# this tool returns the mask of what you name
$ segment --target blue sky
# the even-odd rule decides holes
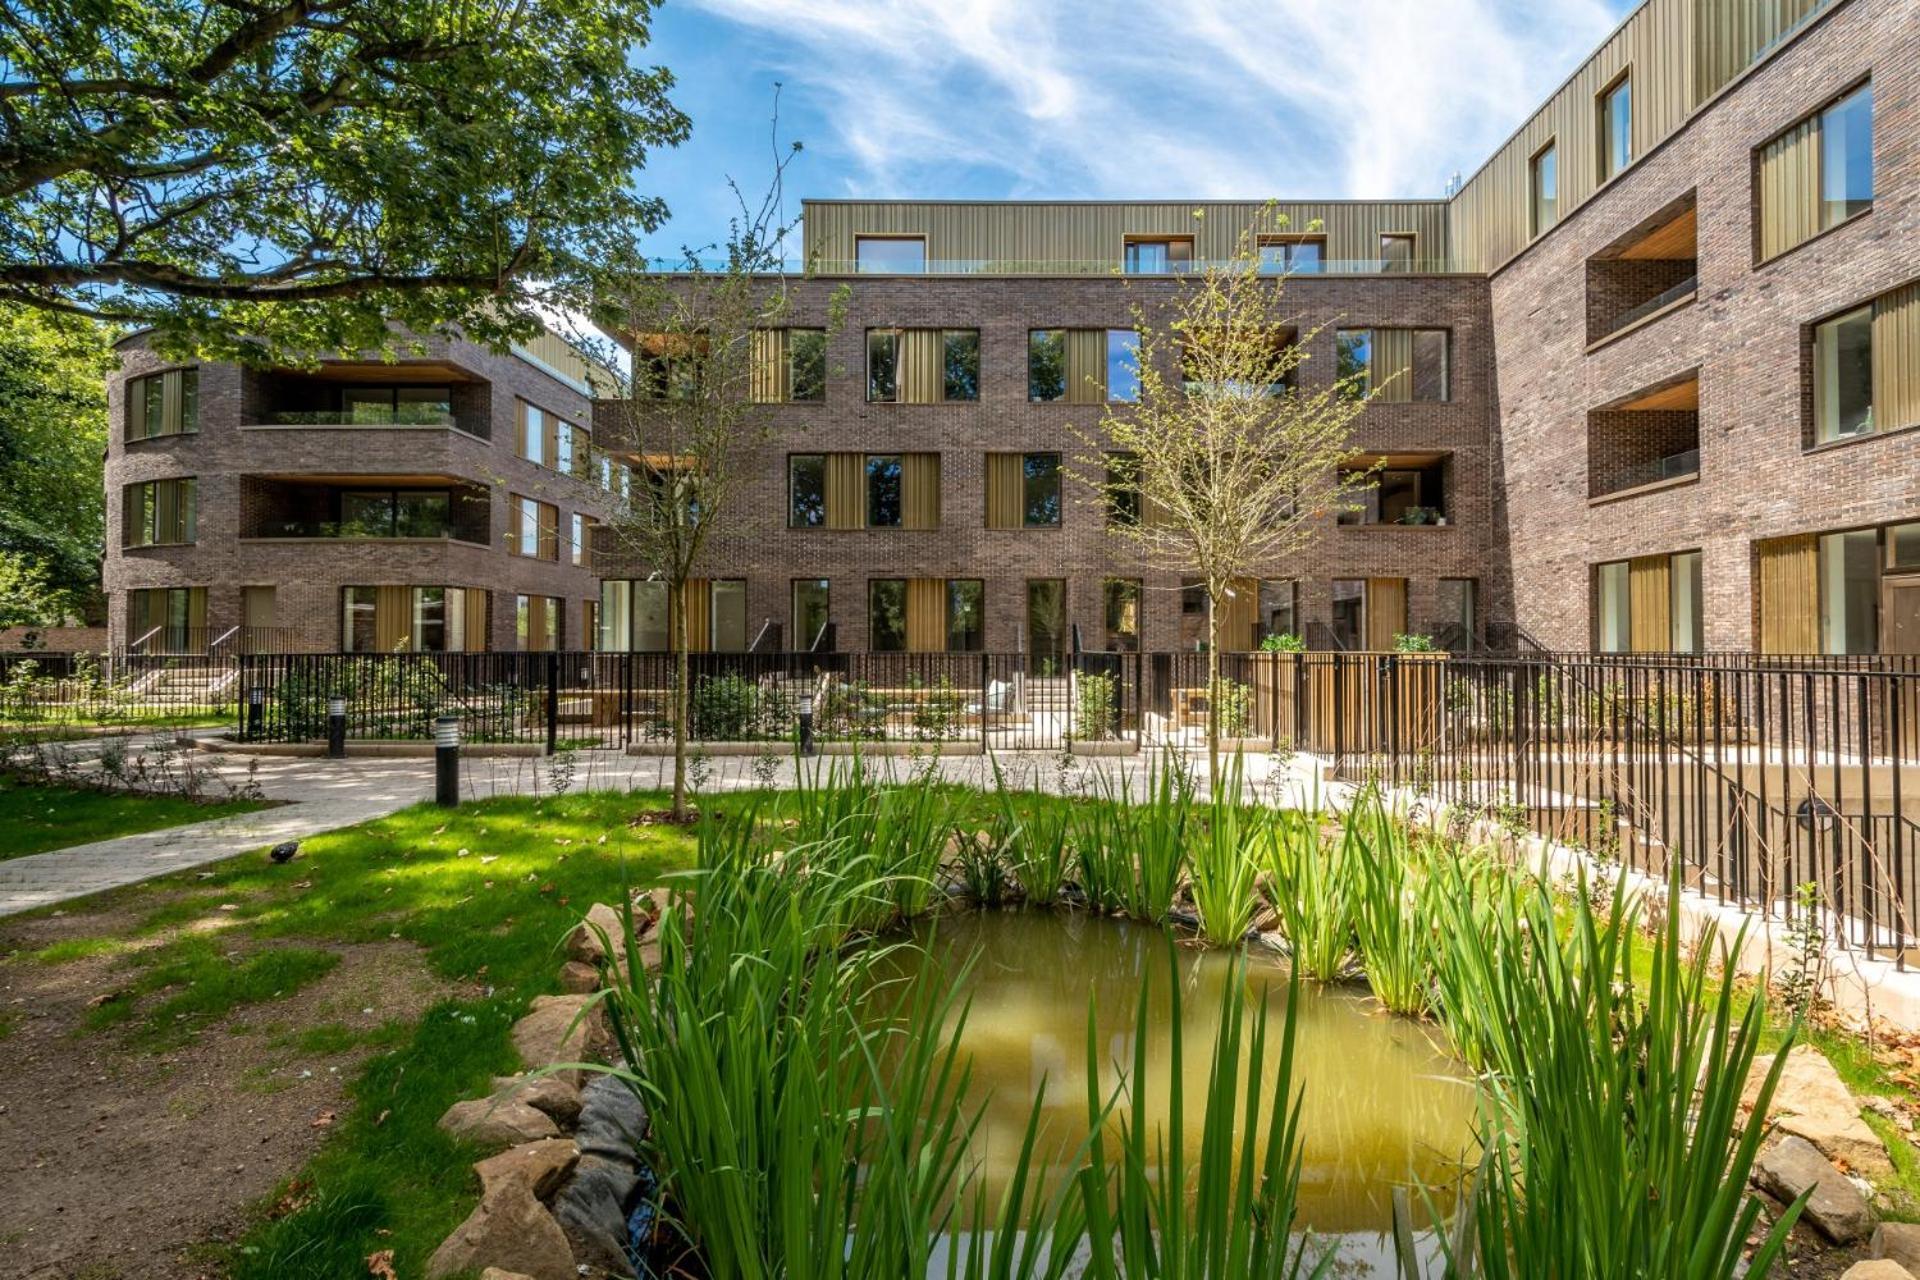
[[[642,59],[671,67],[679,81],[674,100],[694,121],[691,141],[654,157],[639,182],[668,200],[675,217],[657,240],[662,251],[722,235],[731,204],[728,175],[757,197],[771,172],[768,130],[775,82],[782,83],[781,134],[806,146],[787,176],[791,210],[804,197],[980,198],[1362,198],[1439,196],[1452,173],[1469,174],[1627,13],[1631,0],[860,0],[667,0]]]

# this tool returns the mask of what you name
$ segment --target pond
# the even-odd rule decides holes
[[[1189,1156],[1198,1155],[1212,1037],[1234,965],[1229,953],[1178,946],[1161,929],[1074,912],[984,911],[936,917],[918,930],[925,949],[901,948],[890,966],[903,975],[926,963],[953,974],[974,958],[965,991],[972,1000],[962,1043],[971,1055],[976,1102],[985,1108],[972,1153],[990,1196],[997,1198],[1020,1146],[1034,1097],[1044,1091],[1045,1137],[1060,1173],[1085,1135],[1088,1013],[1091,999],[1101,1056],[1102,1097],[1119,1083],[1115,1064],[1131,1066],[1139,993],[1146,988],[1150,1027],[1166,1027],[1171,1016],[1169,950],[1182,986],[1184,1134]],[[1300,1224],[1318,1237],[1338,1237],[1344,1275],[1389,1273],[1393,1188],[1426,1186],[1442,1213],[1448,1212],[1465,1163],[1472,1159],[1478,1090],[1435,1026],[1380,1012],[1362,985],[1302,986],[1296,1026],[1295,1083],[1303,1092]],[[1258,950],[1249,959],[1242,991],[1269,1005],[1267,1079],[1275,1075],[1288,991],[1284,960]],[[1150,1118],[1164,1127],[1171,1056],[1164,1043],[1148,1046]],[[1415,1189],[1415,1213],[1423,1218],[1421,1193]]]

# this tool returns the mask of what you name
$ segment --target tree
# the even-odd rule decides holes
[[[629,62],[646,39],[654,0],[26,0],[0,10],[0,300],[154,328],[163,349],[241,360],[391,346],[390,321],[419,334],[455,326],[482,342],[531,336],[538,304],[577,301],[597,267],[634,260],[638,237],[661,223],[665,206],[631,185],[650,148],[682,141],[689,122],[668,100],[669,72]]]
[[[756,341],[785,322],[791,308],[790,284],[782,272],[784,239],[790,229],[780,218],[784,173],[800,147],[780,153],[776,142],[773,179],[765,198],[752,207],[735,185],[739,209],[724,244],[685,250],[681,273],[640,272],[608,282],[593,312],[594,323],[610,340],[577,333],[574,341],[593,361],[601,392],[595,437],[643,462],[606,524],[605,536],[621,559],[643,566],[667,588],[671,610],[670,639],[674,667],[669,712],[674,744],[673,814],[686,818],[686,751],[690,681],[689,587],[714,536],[730,517],[733,493],[754,467],[763,463],[771,428],[763,396],[756,395]]]
[[[1207,598],[1208,706],[1217,710],[1223,705],[1219,671],[1219,618],[1238,581],[1308,548],[1329,514],[1350,507],[1371,482],[1364,473],[1341,468],[1350,455],[1350,431],[1370,392],[1351,376],[1309,388],[1292,385],[1319,328],[1300,330],[1284,308],[1284,279],[1261,271],[1255,228],[1242,233],[1234,258],[1177,281],[1164,301],[1135,305],[1137,401],[1106,408],[1096,433],[1080,433],[1091,454],[1078,460],[1084,479],[1110,513],[1108,528],[1155,566],[1200,578]],[[1208,716],[1209,764],[1218,779],[1220,714]]]
[[[8,562],[0,575],[0,616],[6,625],[56,625],[72,617],[99,616],[99,565],[104,539],[103,462],[107,430],[105,379],[114,365],[109,333],[95,321],[0,305],[0,558]]]

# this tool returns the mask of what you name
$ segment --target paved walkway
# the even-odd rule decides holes
[[[427,758],[329,760],[317,757],[254,757],[209,752],[195,762],[238,786],[251,776],[269,799],[285,802],[265,810],[0,861],[0,916],[27,911],[385,816],[434,795],[433,761]],[[672,780],[671,757],[631,757],[610,751],[583,751],[560,757],[470,757],[463,762],[462,791],[465,799],[550,795],[562,781],[571,790],[665,790]],[[1067,757],[1034,751],[995,757],[1009,786],[1069,794],[1146,793],[1148,757]],[[797,784],[803,767],[810,777],[853,766],[851,758],[820,758],[800,764],[787,755],[772,769],[748,756],[719,756],[695,765],[699,790],[718,792]],[[1323,788],[1311,781],[1312,758],[1298,757],[1270,776],[1268,756],[1246,760],[1246,783],[1272,803],[1310,804]],[[916,762],[902,757],[871,757],[866,766],[883,776],[907,778],[915,768],[935,768],[945,781],[983,788],[993,783],[994,760],[972,754]],[[1205,757],[1190,757],[1204,774]]]

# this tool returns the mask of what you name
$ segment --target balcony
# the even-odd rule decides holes
[[[253,540],[453,541],[482,546],[490,544],[491,496],[486,488],[440,477],[369,477],[354,477],[351,483],[311,483],[294,478],[246,477],[243,481],[241,539]]]
[[[248,426],[361,430],[455,429],[484,439],[491,436],[491,386],[463,369],[437,362],[383,364],[329,362],[316,371],[270,370],[249,376],[243,395],[243,413]]]
[[[1370,486],[1358,499],[1358,509],[1341,510],[1336,519],[1341,527],[1443,527],[1451,524],[1447,500],[1450,460],[1446,454],[1376,454],[1350,462],[1341,469],[1348,476],[1366,475]]]
[[[1587,333],[1589,347],[1605,343],[1691,301],[1698,294],[1697,223],[1693,193],[1689,193],[1587,261]]]
[[[1149,270],[1136,263],[1130,268],[1120,257],[1101,259],[958,258],[926,259],[921,267],[907,274],[917,275],[1075,277],[1121,276],[1180,276],[1204,273],[1211,269],[1235,272],[1253,270],[1266,275],[1296,277],[1426,274],[1479,274],[1471,267],[1449,258],[1379,258],[1325,259],[1284,270],[1272,265],[1250,266],[1244,259],[1197,259],[1159,264]],[[798,275],[829,277],[880,274],[870,263],[864,266],[851,259],[790,259],[769,270]],[[650,265],[656,274],[684,274],[704,271],[725,272],[726,264],[718,259],[693,262],[664,262]]]
[[[1698,370],[1639,391],[1589,412],[1588,423],[1589,501],[1611,500],[1689,482],[1699,475]]]

